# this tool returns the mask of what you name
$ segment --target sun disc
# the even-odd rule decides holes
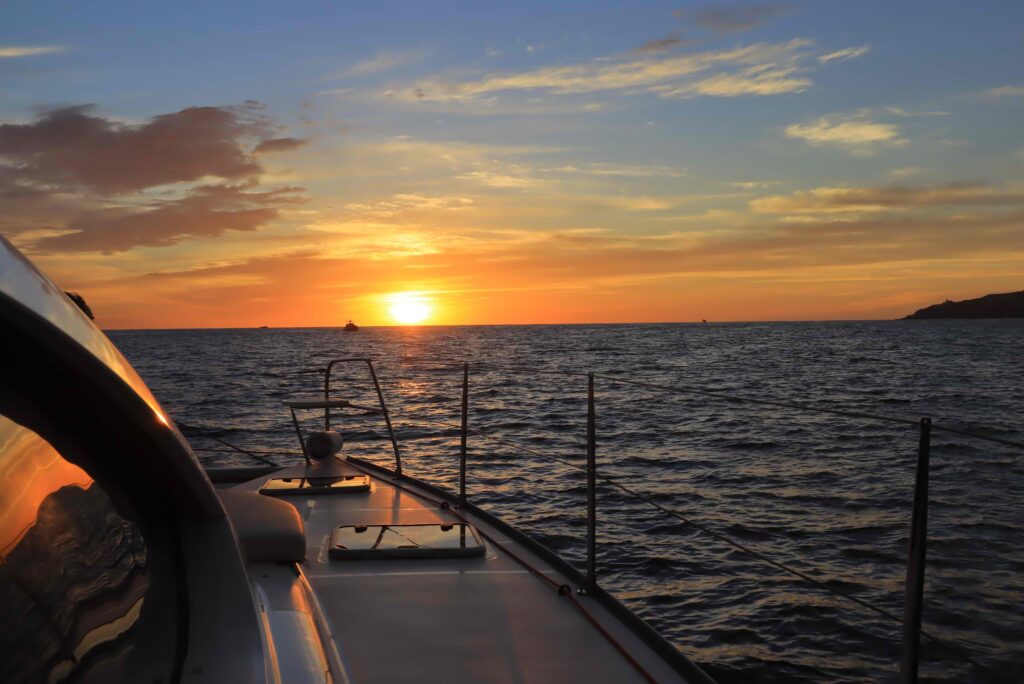
[[[432,312],[432,307],[429,301],[421,297],[404,294],[395,296],[389,308],[390,316],[397,322],[404,325],[414,325],[419,324],[426,320]]]

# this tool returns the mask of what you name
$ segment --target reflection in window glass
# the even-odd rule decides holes
[[[117,513],[107,493],[80,468],[61,457],[52,446],[32,431],[0,415],[0,661],[0,682],[110,681],[122,679],[127,675],[150,580],[146,543],[137,527]]]

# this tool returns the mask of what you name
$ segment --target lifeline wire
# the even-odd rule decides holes
[[[797,577],[831,594],[846,599],[898,623],[902,623],[902,619],[893,613],[849,593],[830,587],[820,580],[787,565],[688,518],[675,510],[668,508],[609,477],[596,473],[596,478],[710,536],[780,570]],[[544,459],[552,461],[583,472],[587,471],[586,466],[575,464],[565,460],[471,429],[472,433],[483,438]],[[958,651],[969,662],[978,667],[982,667],[962,647],[953,645],[941,640],[922,628],[920,633],[938,645]],[[461,427],[441,421],[422,419],[428,422],[452,428],[461,429]]]
[[[225,441],[215,436],[208,431],[198,427],[176,421],[176,425],[180,428],[188,431],[192,431],[202,436],[224,445],[234,451],[247,455],[256,460],[272,466],[280,466],[277,463],[254,452],[242,448]]]

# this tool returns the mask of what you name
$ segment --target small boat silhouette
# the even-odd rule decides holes
[[[353,323],[350,319],[344,327],[344,331],[349,332],[355,332],[359,330],[359,326]]]

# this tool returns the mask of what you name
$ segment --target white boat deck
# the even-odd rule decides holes
[[[323,615],[313,608],[300,616],[307,620],[320,618],[319,631],[328,635],[345,672],[334,674],[335,680],[349,679],[358,684],[373,682],[592,682],[683,681],[680,675],[645,642],[591,597],[575,595],[578,607],[570,597],[559,595],[557,586],[575,584],[529,550],[468,512],[461,516],[486,536],[486,556],[460,559],[330,560],[327,545],[333,528],[342,525],[460,522],[453,513],[438,506],[429,494],[406,482],[398,483],[350,463],[333,459],[321,464],[290,467],[269,477],[290,477],[371,474],[371,492],[279,497],[296,507],[306,526],[307,554],[298,579],[291,570],[267,563],[250,564],[250,577],[270,608],[270,632],[274,632],[275,615],[296,616],[273,609],[297,610],[294,588],[306,577]],[[551,585],[512,557],[512,553],[555,582]],[[267,476],[239,485],[238,489],[258,490]],[[316,656],[307,654],[305,666],[317,669]],[[637,662],[632,664],[612,640]]]

